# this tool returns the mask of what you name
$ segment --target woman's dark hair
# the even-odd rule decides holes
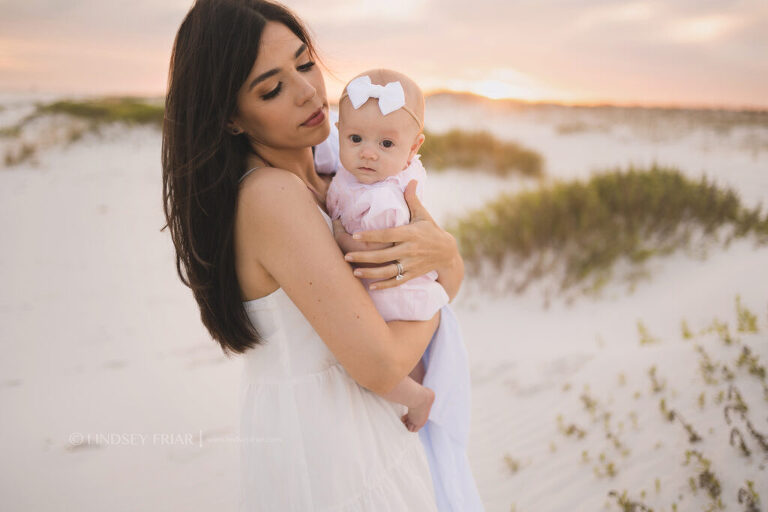
[[[245,134],[233,135],[226,130],[227,121],[236,113],[238,92],[254,65],[265,25],[269,20],[282,23],[307,45],[310,56],[317,57],[306,28],[288,8],[276,3],[259,0],[197,0],[184,19],[177,33],[171,55],[162,143],[163,201],[166,223],[161,230],[168,228],[175,248],[177,272],[183,283],[191,289],[200,309],[202,322],[227,355],[231,352],[240,353],[264,341],[250,322],[244,309],[235,270],[233,236],[239,179],[245,171],[246,158],[251,149]]]

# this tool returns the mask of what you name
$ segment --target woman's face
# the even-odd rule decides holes
[[[246,132],[254,148],[265,147],[280,149],[297,149],[317,145],[328,137],[330,130],[328,118],[328,105],[323,77],[319,67],[311,60],[307,46],[289,29],[283,24],[270,21],[265,25],[255,63],[238,94],[236,115],[231,119],[231,126]]]

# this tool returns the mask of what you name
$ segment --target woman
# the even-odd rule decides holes
[[[316,52],[301,22],[282,6],[259,0],[198,0],[178,30],[171,61],[163,139],[164,208],[176,252],[178,273],[195,295],[206,328],[227,353],[242,353],[245,359],[242,401],[242,510],[273,511],[342,510],[356,511],[436,510],[428,465],[417,436],[401,424],[402,407],[375,395],[389,391],[416,366],[439,323],[440,314],[425,322],[384,322],[336,244],[324,203],[330,177],[316,173],[312,151],[329,136],[328,106],[322,74],[316,64]],[[382,286],[394,286],[434,269],[450,297],[454,298],[463,277],[463,265],[452,237],[438,227],[415,198],[413,186],[407,194],[412,212],[412,224],[389,230],[371,241],[395,244],[389,248],[357,253],[354,261],[382,265],[362,268],[362,278],[390,278]],[[403,268],[401,279],[397,280],[398,260]]]

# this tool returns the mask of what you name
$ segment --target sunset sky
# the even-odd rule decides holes
[[[768,107],[768,0],[679,0],[651,1],[547,0],[378,0],[297,0],[284,2],[303,18],[314,34],[322,56],[333,72],[326,75],[330,99],[336,99],[344,82],[359,71],[374,67],[391,67],[409,74],[426,90],[447,89],[535,101],[703,106]],[[161,95],[165,88],[169,56],[175,32],[191,4],[190,0],[69,0],[0,0],[0,91]]]

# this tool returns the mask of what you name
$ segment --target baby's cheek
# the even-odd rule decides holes
[[[339,157],[342,164],[345,168],[349,169],[354,163],[351,156],[350,152],[347,148],[346,150],[342,148],[339,153]]]
[[[399,155],[390,155],[387,160],[387,175],[392,176],[398,174],[408,166],[407,161]]]

